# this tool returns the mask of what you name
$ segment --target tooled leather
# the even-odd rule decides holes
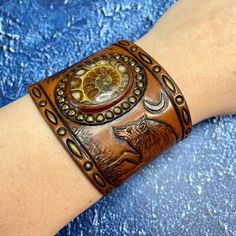
[[[190,133],[192,126],[190,114],[185,100],[179,88],[165,70],[149,55],[133,43],[122,40],[70,67],[29,87],[29,92],[42,115],[59,140],[84,173],[98,189],[101,193],[106,194],[111,192],[113,188],[118,186],[153,159],[168,149],[174,144],[184,138]]]

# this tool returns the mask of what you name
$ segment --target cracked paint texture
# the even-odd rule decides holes
[[[197,125],[188,139],[177,145],[168,152],[157,159],[118,189],[111,195],[104,198],[62,229],[56,236],[65,236],[94,235],[98,236],[117,235],[210,235],[218,236],[229,235],[236,235],[236,116],[231,116],[212,118]],[[122,39],[135,40],[147,32],[158,19],[175,1],[169,0],[87,0],[80,1],[64,0],[0,0],[0,106],[3,106],[25,94],[28,85],[60,70],[117,40]]]

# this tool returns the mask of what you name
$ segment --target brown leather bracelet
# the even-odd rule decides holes
[[[29,87],[29,92],[42,115],[67,151],[85,174],[102,194],[109,194],[114,187],[118,186],[150,161],[179,141],[186,137],[191,131],[192,126],[190,114],[185,100],[177,85],[162,67],[150,56],[134,43],[122,40],[102,50],[74,65]]]

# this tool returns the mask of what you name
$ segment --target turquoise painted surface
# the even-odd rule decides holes
[[[117,190],[110,196],[106,197],[78,217],[59,232],[58,236],[96,235],[100,236],[115,235],[183,235],[236,235],[236,117],[216,117],[208,120],[194,127],[192,135],[185,141],[177,145],[167,153],[156,160]],[[0,107],[26,94],[26,86],[54,73],[117,40],[125,38],[131,40],[135,40],[148,31],[164,11],[173,4],[174,0],[95,0],[91,1],[53,0],[21,0],[15,1],[0,0]]]

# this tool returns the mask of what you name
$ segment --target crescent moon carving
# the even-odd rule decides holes
[[[160,113],[165,107],[167,103],[167,101],[166,97],[164,93],[160,92],[160,99],[156,102],[152,102],[146,99],[143,100],[145,108],[151,113],[154,114]]]

